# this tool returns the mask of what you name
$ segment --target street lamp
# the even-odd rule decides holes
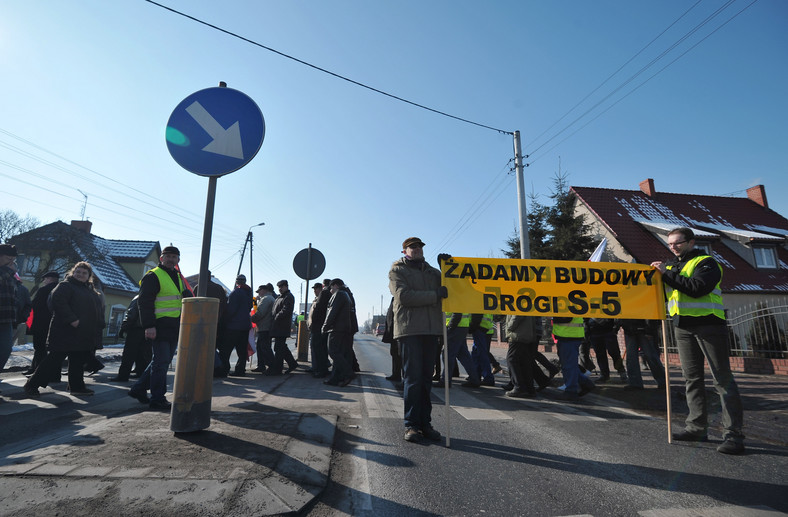
[[[249,244],[250,254],[250,279],[249,284],[254,290],[253,273],[253,239],[252,228],[265,225],[266,223],[262,222],[255,225],[250,226],[247,234],[242,253],[238,269],[236,276],[240,275],[241,268],[243,261],[245,253],[247,243]]]

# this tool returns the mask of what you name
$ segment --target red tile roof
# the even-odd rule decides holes
[[[784,248],[788,231],[788,219],[748,198],[743,198],[655,192],[650,196],[639,190],[628,190],[587,187],[571,187],[578,198],[615,237],[622,246],[639,264],[668,259],[671,253],[661,240],[651,232],[658,226],[667,228],[681,226],[704,230],[721,237],[697,238],[711,243],[714,255],[724,268],[722,287],[726,292],[766,292],[788,294],[788,250]],[[741,240],[754,239],[765,244],[777,244],[778,269],[756,269],[723,242],[734,234],[738,234]]]

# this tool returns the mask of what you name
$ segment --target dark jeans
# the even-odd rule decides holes
[[[67,356],[69,360],[68,367],[68,377],[69,389],[85,389],[84,376],[84,364],[90,357],[93,351],[52,351],[47,354],[44,359],[33,374],[28,380],[28,384],[33,387],[46,387],[51,380],[60,376],[60,371],[62,364]]]
[[[286,341],[287,337],[285,336],[274,338],[274,352],[275,358],[273,368],[272,368],[274,372],[281,372],[285,362],[287,362],[289,368],[294,369],[298,364],[287,346]]]
[[[515,390],[534,393],[534,382],[536,379],[540,386],[546,386],[549,381],[549,379],[535,363],[535,353],[538,348],[538,342],[529,343],[519,342],[510,342],[508,348],[506,357],[509,368],[509,372],[512,383]]]
[[[616,334],[611,331],[603,334],[589,335],[588,340],[596,355],[597,363],[600,369],[600,375],[603,377],[610,377],[610,372],[608,357],[608,353],[613,360],[614,366],[617,369],[623,365],[619,347],[617,340]]]
[[[310,347],[312,359],[312,370],[315,375],[323,375],[328,373],[328,367],[329,345],[328,347],[329,338],[328,334],[324,334],[318,329],[310,333]]]
[[[177,340],[161,340],[157,339],[152,342],[152,360],[136,383],[131,387],[130,391],[137,393],[146,393],[150,388],[151,402],[167,402],[165,397],[167,386],[167,372],[177,347]]]
[[[134,365],[136,372],[141,374],[149,364],[152,358],[152,350],[150,342],[144,339],[144,330],[141,328],[134,328],[127,331],[121,361],[118,372],[118,377],[122,379],[128,379]]]
[[[480,380],[477,369],[468,350],[466,337],[468,331],[467,327],[456,327],[447,331],[447,348],[449,368],[452,370],[455,360],[459,361],[468,374],[470,382],[478,384]],[[446,382],[446,376],[444,371],[444,376],[440,379]],[[447,377],[451,380],[451,374]]]
[[[353,356],[352,345],[353,341],[352,334],[348,332],[330,332],[328,335],[328,352],[331,358],[333,365],[332,374],[330,378],[331,382],[340,382],[354,377],[353,364]]]
[[[493,378],[492,370],[489,358],[490,350],[490,340],[487,339],[486,329],[478,329],[472,333],[473,341],[471,356],[475,365],[477,375],[484,380]]]
[[[244,330],[232,329],[227,329],[224,340],[219,351],[221,360],[226,372],[230,371],[230,357],[234,349],[238,357],[235,367],[235,373],[244,373],[248,356],[248,343],[249,329]]]
[[[723,438],[741,442],[745,438],[742,432],[743,420],[743,410],[738,388],[730,368],[729,351],[727,341],[727,325],[698,325],[691,329],[675,328],[675,336],[682,369],[686,384],[686,396],[689,412],[686,421],[686,431],[698,434],[706,433],[708,428],[708,411],[705,393],[704,368],[704,356],[708,363],[713,379],[715,388],[720,398],[722,412]]]
[[[33,335],[33,340],[34,354],[30,368],[31,371],[35,371],[36,368],[41,364],[45,357],[47,352],[46,349],[47,334],[43,332],[38,333]]]
[[[272,344],[270,336],[270,331],[262,331],[258,330],[257,339],[258,368],[262,369],[265,368],[272,368],[275,363],[275,357],[272,348]]]
[[[404,377],[403,382],[404,414],[405,427],[421,430],[431,427],[431,400],[432,374],[434,367],[434,360],[436,352],[439,348],[439,336],[420,335],[422,336],[407,336],[398,339],[403,366]]]
[[[639,360],[639,350],[641,351],[651,373],[660,388],[665,386],[665,372],[664,367],[660,359],[660,352],[655,337],[642,332],[628,333],[625,332],[626,352],[626,366],[629,385],[643,388],[643,383]]]

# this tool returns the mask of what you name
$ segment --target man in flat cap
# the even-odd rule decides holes
[[[228,296],[226,315],[226,325],[227,329],[224,341],[220,350],[220,355],[225,372],[230,374],[230,357],[234,348],[238,357],[232,375],[244,377],[248,354],[249,331],[252,327],[250,314],[253,304],[253,297],[252,288],[246,284],[246,275],[238,275],[236,279],[236,287]]]
[[[285,362],[289,365],[285,373],[289,373],[298,367],[298,363],[287,346],[286,341],[290,335],[293,321],[294,306],[295,304],[294,295],[290,292],[287,280],[280,280],[277,284],[280,293],[279,297],[275,299],[272,309],[273,320],[270,332],[270,337],[274,339],[274,352],[275,356],[274,365],[266,371],[266,375],[281,375],[283,366]]]
[[[9,244],[0,244],[0,371],[4,368],[11,353],[13,336],[17,317],[15,299],[17,284],[15,277],[15,262],[17,255],[16,246]]]
[[[389,287],[393,297],[393,338],[399,343],[403,369],[405,441],[418,442],[425,438],[437,441],[442,437],[431,425],[431,405],[430,396],[434,363],[439,347],[444,325],[440,300],[449,296],[446,287],[441,285],[441,272],[424,261],[423,251],[424,243],[418,237],[410,237],[402,243],[403,258],[393,264],[389,273]]]
[[[128,392],[129,396],[149,405],[152,410],[169,411],[172,405],[165,398],[167,387],[167,372],[177,347],[179,332],[182,298],[192,296],[177,268],[180,258],[180,251],[174,246],[170,245],[163,249],[158,266],[146,273],[140,282],[141,286],[138,301],[139,312],[145,339],[151,341],[153,353],[151,362],[143,374]],[[146,393],[150,389],[150,400]]]

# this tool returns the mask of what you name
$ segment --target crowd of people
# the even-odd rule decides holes
[[[441,436],[431,423],[431,387],[450,385],[461,364],[468,376],[460,385],[464,387],[494,386],[499,366],[489,351],[496,320],[492,314],[448,314],[444,320],[441,301],[451,295],[441,281],[441,271],[425,262],[421,238],[411,237],[402,242],[402,257],[391,266],[388,282],[392,296],[383,341],[391,344],[392,372],[387,378],[403,389],[405,441],[439,440]],[[658,327],[655,321],[552,317],[550,333],[558,352],[558,365],[547,360],[537,347],[545,331],[542,317],[509,315],[499,320],[508,344],[509,381],[502,386],[508,398],[530,398],[546,388],[557,373],[562,372],[561,398],[574,402],[596,387],[587,372],[596,369],[589,352],[594,349],[599,371],[597,382],[610,381],[609,356],[626,390],[644,390],[640,356],[660,389],[665,389],[665,369],[660,360]],[[717,451],[730,455],[744,452],[743,415],[740,396],[730,368],[721,291],[722,268],[714,258],[695,248],[694,234],[687,228],[676,228],[668,234],[668,245],[674,256],[670,261],[652,263],[669,287],[668,311],[673,320],[689,409],[685,429],[672,437],[680,441],[706,441],[709,423],[704,387],[704,358],[708,363],[723,410],[724,441]],[[40,397],[39,388],[59,380],[63,360],[69,359],[67,390],[76,395],[92,395],[84,380],[85,365],[94,360],[105,324],[103,295],[89,263],[82,261],[74,265],[61,283],[57,272],[48,272],[31,302],[15,271],[16,247],[4,243],[0,247],[0,370],[9,358],[14,330],[34,306],[34,316],[28,326],[34,337],[34,357],[24,391],[28,397]],[[194,295],[177,267],[181,254],[175,246],[164,247],[158,266],[142,276],[139,292],[129,306],[120,329],[127,339],[116,381],[128,381],[133,370],[139,376],[127,394],[156,410],[169,411],[172,405],[166,400],[167,371],[177,348],[182,299]],[[300,366],[285,343],[292,330],[295,301],[286,280],[277,281],[278,297],[270,283],[258,286],[256,297],[243,274],[238,276],[229,297],[220,285],[210,282],[206,294],[219,300],[214,377],[247,376],[250,336],[254,336],[258,360],[253,372],[272,377],[290,373]],[[313,284],[314,299],[307,317],[312,364],[307,371],[330,386],[347,386],[360,370],[353,348],[353,335],[359,330],[353,294],[342,279],[336,278]],[[626,364],[622,358],[616,335],[624,331]],[[441,370],[441,351],[448,356],[449,371]],[[438,265],[452,256],[439,254]],[[230,363],[233,350],[237,357],[234,367]],[[468,336],[473,340],[472,350],[468,351]]]

